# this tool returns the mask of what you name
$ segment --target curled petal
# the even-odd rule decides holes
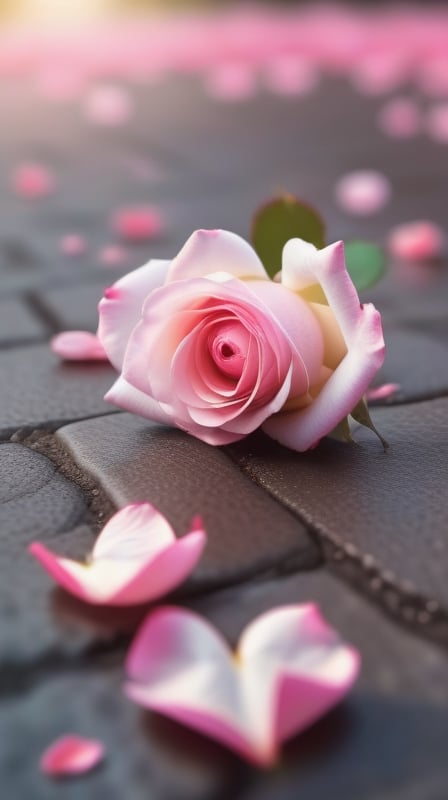
[[[206,537],[199,522],[196,528],[178,540],[164,517],[150,503],[140,503],[127,506],[115,514],[105,527],[97,540],[89,561],[85,564],[57,556],[39,542],[31,544],[29,550],[59,585],[84,601],[95,604],[128,605],[148,602],[166,593],[182,582],[195,567],[202,553]]]
[[[105,350],[110,361],[117,370],[121,370],[128,340],[132,330],[140,319],[143,303],[150,292],[163,284],[170,262],[162,260],[151,260],[145,265],[126,275],[105,291],[105,295],[98,305],[99,316],[98,337]]]
[[[88,739],[72,734],[68,734],[54,741],[45,751],[40,760],[40,768],[43,773],[51,777],[77,775],[85,773],[97,766],[104,759],[105,753],[104,745],[99,740]]]
[[[282,281],[290,288],[301,291],[312,285],[319,284],[334,314],[347,348],[347,353],[311,405],[306,408],[275,416],[267,420],[262,426],[267,434],[286,446],[299,451],[305,451],[314,445],[352,411],[365,392],[384,360],[385,350],[380,315],[371,304],[361,305],[356,291],[345,267],[343,242],[338,242],[319,251],[301,240],[293,239],[284,247],[283,258]]]
[[[267,274],[260,260],[253,249],[244,239],[233,233],[223,230],[197,230],[190,237],[177,256],[171,263],[165,283],[193,278],[204,277],[216,272],[226,272],[237,278],[262,278],[267,279]]]
[[[65,331],[56,335],[51,339],[50,346],[53,352],[65,360],[72,360],[76,361],[83,360],[98,360],[107,361],[108,357],[101,343],[96,335],[86,331]]]
[[[303,730],[337,703],[349,689],[356,677],[359,665],[358,653],[342,642],[336,632],[327,625],[313,605],[281,607],[262,615],[249,625],[242,634],[237,652],[233,655],[220,634],[205,621],[191,612],[174,608],[161,608],[147,618],[132,645],[126,664],[128,679],[125,690],[135,702],[171,717],[216,739],[257,764],[267,766],[276,760],[279,745],[289,737]]]

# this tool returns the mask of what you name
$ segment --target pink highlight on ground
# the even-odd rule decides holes
[[[271,91],[279,95],[292,96],[306,95],[312,92],[317,86],[319,79],[318,72],[312,63],[289,56],[285,56],[277,59],[266,65],[263,76],[265,84]]]
[[[377,125],[385,134],[393,138],[404,139],[411,138],[417,134],[421,129],[422,121],[420,110],[416,102],[409,98],[402,97],[400,98],[395,98],[387,102],[380,110],[377,117]]]
[[[394,383],[389,383],[378,386],[370,388],[366,393],[366,397],[368,401],[372,401],[384,399],[388,399],[395,394],[401,389],[400,384]]]
[[[109,244],[100,249],[98,256],[99,262],[105,266],[116,266],[124,263],[127,258],[127,253],[120,245]]]
[[[149,206],[133,206],[120,209],[114,214],[112,226],[117,234],[127,241],[133,242],[148,241],[158,236],[163,230],[164,225],[161,213],[156,208]]]
[[[369,95],[379,95],[384,94],[395,89],[402,84],[408,74],[408,66],[398,51],[398,55],[383,52],[366,57],[353,65],[352,79],[353,83],[359,92]]]
[[[386,206],[391,196],[391,185],[389,179],[382,173],[372,170],[361,170],[348,173],[339,179],[335,187],[335,197],[338,204],[346,211],[354,215],[367,216],[376,213]]]
[[[41,164],[31,162],[24,163],[17,167],[12,177],[12,187],[15,193],[19,196],[28,199],[36,199],[50,195],[53,191],[55,186],[55,181],[51,172],[48,168]]]
[[[448,143],[448,102],[438,104],[429,109],[426,120],[426,131],[431,138],[436,141],[444,144]]]
[[[108,358],[102,345],[96,335],[87,331],[65,331],[56,335],[51,339],[50,346],[53,352],[65,360],[72,361],[86,360],[103,361],[108,361]]]
[[[60,239],[60,249],[63,254],[68,256],[75,257],[83,255],[86,252],[87,244],[85,239],[82,235],[75,233],[67,234]]]
[[[113,127],[122,125],[129,121],[133,115],[133,109],[132,100],[129,92],[122,88],[114,85],[105,85],[92,88],[86,98],[84,105],[84,112],[87,119],[93,123],[102,126]]]
[[[75,734],[66,734],[54,742],[46,749],[41,758],[39,764],[41,772],[50,777],[76,776],[88,772],[97,766],[105,757],[105,746],[98,740],[84,738]]]
[[[421,261],[430,260],[441,256],[446,246],[446,236],[443,230],[439,226],[432,222],[427,220],[418,220],[411,222],[405,223],[392,229],[388,238],[388,248],[391,255],[398,259],[406,261]]]
[[[236,101],[243,101],[252,97],[256,94],[257,88],[256,76],[252,68],[243,64],[224,64],[213,69],[205,76],[205,87],[209,95],[218,100],[231,102]]]

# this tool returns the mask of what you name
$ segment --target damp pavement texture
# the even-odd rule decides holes
[[[375,384],[397,383],[397,393],[374,404],[372,418],[391,446],[387,454],[369,431],[355,430],[356,446],[326,440],[308,455],[290,452],[258,433],[235,445],[216,450],[181,433],[113,409],[101,399],[115,377],[111,367],[101,363],[62,364],[47,346],[52,333],[71,328],[96,330],[96,305],[106,285],[151,257],[172,257],[195,228],[227,228],[247,237],[252,210],[281,186],[316,204],[328,222],[328,241],[356,236],[384,243],[392,225],[422,216],[446,225],[448,172],[447,145],[421,136],[401,142],[384,136],[374,122],[383,98],[358,95],[346,78],[324,76],[308,96],[276,95],[261,89],[243,102],[212,99],[197,76],[173,75],[147,85],[123,84],[136,110],[134,118],[121,127],[97,127],[83,117],[76,103],[51,104],[26,78],[0,82],[1,101],[10,111],[0,129],[0,271],[2,292],[0,303],[0,775],[3,796],[21,800],[117,798],[167,800],[328,800],[446,800],[448,789],[446,734],[448,727],[448,510],[446,496],[448,453],[448,261],[409,265],[390,262],[387,278],[361,298],[373,300],[383,314],[388,356]],[[197,570],[172,599],[209,618],[232,644],[254,616],[279,604],[315,601],[332,624],[361,651],[363,666],[356,688],[340,707],[285,747],[281,765],[263,774],[211,740],[131,704],[122,693],[124,653],[146,609],[92,610],[54,587],[25,548],[36,538],[64,555],[81,559],[90,549],[98,531],[116,509],[137,499],[154,502],[182,535],[194,513],[202,513],[210,541]],[[37,770],[40,754],[54,739],[68,731],[103,740],[107,748],[107,760],[92,775],[54,784]],[[332,189],[342,173],[361,168],[381,169],[394,187],[389,205],[373,216],[354,218],[337,207]],[[116,207],[150,203],[164,216],[165,228],[147,243],[120,241],[111,223]],[[18,163],[42,160],[55,176],[55,193],[35,201],[13,195],[7,177]],[[84,238],[87,248],[73,256],[61,251],[61,238],[74,233]]]

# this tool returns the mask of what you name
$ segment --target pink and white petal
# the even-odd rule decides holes
[[[297,292],[314,285],[318,282],[315,272],[316,256],[318,252],[317,248],[312,244],[304,240],[297,238],[288,240],[283,249],[282,257],[281,283],[288,289]]]
[[[39,764],[41,772],[50,777],[76,775],[85,773],[96,767],[105,757],[105,748],[103,743],[97,740],[84,738],[74,734],[66,734],[55,741],[46,749],[41,757]]]
[[[102,561],[85,565],[75,561],[57,556],[39,542],[30,544],[29,552],[34,555],[51,577],[64,589],[71,594],[86,602],[94,604],[105,604],[131,579],[139,567],[139,563],[132,562],[124,563],[109,561]]]
[[[102,530],[96,542],[92,552],[92,559],[111,559],[115,560],[144,559],[163,549],[175,541],[175,535],[172,528],[165,517],[153,506],[147,502],[142,502],[128,505],[115,513]]]
[[[155,400],[129,383],[126,379],[120,376],[106,394],[104,398],[106,402],[110,403],[130,412],[149,419],[160,424],[171,425],[175,424],[172,415],[167,411]]]
[[[264,431],[272,438],[289,448],[302,452],[316,445],[322,437],[330,433],[339,422],[352,411],[364,394],[384,360],[385,349],[379,312],[370,304],[366,304],[359,311],[359,319],[351,331],[352,320],[344,319],[344,326],[349,333],[348,340],[348,353],[311,405],[304,409],[288,413],[278,414],[267,420],[263,426]],[[352,310],[348,308],[348,316]]]
[[[105,295],[98,305],[99,317],[98,336],[113,366],[120,372],[130,334],[140,318],[143,304],[149,293],[163,284],[171,261],[161,260],[150,260],[147,264],[127,274],[111,287],[105,290]]]
[[[251,705],[249,712],[256,721],[259,705],[259,697],[263,695],[265,681],[271,687],[272,699],[270,707],[270,736],[265,743],[265,752],[275,752],[279,743],[303,730],[334,706],[348,691],[356,678],[359,667],[359,655],[354,649],[344,644],[337,633],[323,619],[317,607],[312,604],[281,607],[263,614],[246,628],[240,641],[239,652],[245,666],[248,695]]]
[[[96,360],[107,361],[108,357],[101,343],[96,335],[87,331],[65,331],[56,335],[51,339],[50,346],[52,351],[65,360],[72,360],[76,361],[83,360]]]
[[[197,230],[190,237],[179,253],[172,261],[166,279],[166,283],[182,280],[206,276],[212,273],[224,272],[238,278],[269,278],[258,256],[250,245],[241,237],[231,232],[223,230]]]
[[[110,604],[120,606],[146,603],[157,599],[167,594],[186,580],[196,566],[200,559],[206,543],[206,535],[203,530],[197,529],[176,540],[152,557],[150,561],[143,566],[129,578],[126,584],[121,587],[109,601]]]
[[[129,679],[125,687],[126,694],[137,703],[177,720],[218,740],[247,757],[251,757],[252,749],[242,704],[242,698],[229,648],[218,632],[200,617],[186,610],[167,607],[156,611],[147,618],[132,645],[126,663],[126,669]]]

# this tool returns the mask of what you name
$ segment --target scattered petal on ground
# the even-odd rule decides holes
[[[27,199],[35,199],[47,196],[53,192],[55,184],[53,176],[50,170],[41,164],[29,162],[18,166],[12,177],[12,185],[16,194]]]
[[[335,196],[338,203],[342,208],[352,214],[364,216],[376,213],[388,203],[391,195],[391,185],[389,179],[381,173],[373,170],[361,170],[348,173],[339,179],[335,188]]]
[[[86,240],[82,235],[73,233],[63,236],[60,242],[60,250],[65,255],[77,257],[84,254],[87,248]]]
[[[95,767],[105,758],[105,747],[100,741],[85,738],[72,734],[68,734],[54,741],[43,754],[40,760],[40,768],[43,773],[51,777],[78,775],[88,772]]]
[[[378,126],[383,132],[392,137],[402,139],[414,137],[420,131],[422,122],[420,110],[416,102],[408,98],[396,98],[387,102],[380,110],[377,117],[377,122]]]
[[[257,86],[255,72],[251,67],[243,64],[226,64],[213,69],[206,75],[205,84],[208,93],[215,98],[224,101],[242,101],[252,97],[256,94]]]
[[[440,103],[440,104],[433,106],[428,112],[426,120],[426,130],[430,137],[434,140],[441,143],[448,143],[448,103]]]
[[[54,336],[51,340],[50,344],[52,351],[65,360],[72,360],[76,361],[83,360],[108,360],[105,350],[96,335],[87,331],[65,331]]]
[[[446,243],[446,237],[442,229],[436,224],[426,220],[417,220],[397,226],[391,230],[388,240],[388,249],[393,257],[407,261],[421,261],[428,260],[439,257],[443,253]]]
[[[99,252],[98,259],[100,263],[106,266],[112,266],[121,264],[125,262],[127,257],[127,253],[120,245],[105,245]]]
[[[86,99],[84,108],[86,117],[94,124],[105,126],[119,126],[129,121],[133,113],[133,108],[130,93],[124,89],[118,86],[108,85],[94,87],[89,93]]]
[[[129,697],[139,704],[166,715],[215,739],[261,766],[268,766],[276,761],[281,743],[307,728],[343,698],[357,677],[360,656],[354,649],[343,643],[336,632],[329,627],[314,604],[276,608],[258,617],[243,631],[236,653],[232,653],[220,634],[206,621],[189,611],[170,607],[161,608],[148,616],[132,645],[126,664],[128,679],[125,690]]]
[[[126,506],[115,514],[108,522],[98,538],[88,561],[84,564],[70,559],[58,557],[39,542],[32,543],[29,549],[55,581],[70,593],[89,603],[104,605],[134,605],[151,601],[167,593],[184,581],[197,564],[206,542],[206,536],[199,518],[193,520],[191,532],[178,539],[164,516],[148,503],[137,503]]]
[[[119,209],[115,214],[113,218],[113,227],[116,233],[124,239],[131,242],[148,241],[158,236],[163,231],[163,223],[161,214],[158,210],[150,206],[137,206]]]
[[[263,75],[265,84],[272,92],[282,95],[306,95],[313,91],[316,87],[319,80],[319,76],[317,70],[311,63],[295,58],[285,56],[269,63],[266,67]]]
[[[396,393],[400,389],[400,385],[395,383],[389,383],[374,387],[370,388],[366,393],[366,397],[368,401],[380,400],[381,399],[386,399],[390,397]]]

